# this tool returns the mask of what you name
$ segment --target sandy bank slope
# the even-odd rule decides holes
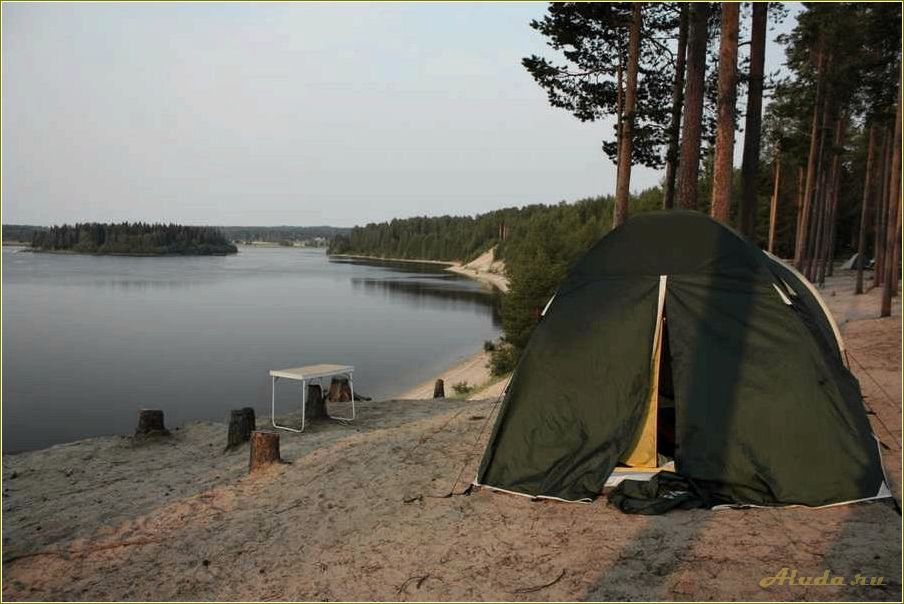
[[[447,270],[482,282],[503,292],[508,292],[508,280],[505,274],[505,266],[503,261],[495,259],[495,247],[467,263],[445,261],[410,259],[350,254],[333,254],[332,256],[339,258],[420,264],[431,264],[443,266]]]
[[[474,354],[463,358],[432,379],[423,382],[417,386],[401,394],[395,398],[407,400],[416,400],[432,398],[436,379],[443,379],[445,394],[449,397],[455,397],[454,384],[465,383],[473,387],[474,391],[466,397],[471,400],[494,399],[499,397],[508,381],[508,376],[499,378],[492,376],[488,368],[490,358],[488,353],[482,350]]]
[[[542,502],[482,490],[468,496],[459,495],[473,475],[495,408],[493,402],[444,400],[366,403],[355,425],[323,424],[301,435],[282,435],[283,457],[292,463],[255,478],[246,477],[247,450],[223,455],[225,425],[194,423],[178,431],[171,442],[135,447],[126,438],[101,438],[4,458],[3,537],[3,595],[5,599],[433,600],[710,599],[797,600],[845,599],[901,601],[900,516],[885,502],[816,510],[794,508],[714,512],[676,512],[660,517],[632,517],[619,513],[601,500],[589,505]],[[857,319],[844,323],[849,346],[861,364],[853,366],[867,394],[877,435],[887,444],[886,461],[900,478],[900,425],[892,422],[900,410],[900,316],[886,320]],[[797,569],[800,575],[883,575],[884,586],[759,586],[759,580],[785,567]]]
[[[495,246],[475,259],[465,264],[454,264],[446,269],[450,271],[483,281],[504,292],[508,291],[509,284],[505,272],[505,266],[503,261],[495,259]]]

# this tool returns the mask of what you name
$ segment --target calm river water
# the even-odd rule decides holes
[[[252,405],[262,414],[269,406],[269,369],[323,362],[354,364],[356,392],[380,398],[394,395],[425,380],[498,334],[497,297],[478,283],[431,266],[329,259],[322,250],[240,247],[240,254],[226,257],[161,257],[155,258],[36,254],[5,246],[2,252],[3,450],[10,453],[97,435],[133,431],[138,408],[162,408],[171,427],[190,419],[225,419],[230,409]],[[286,409],[298,404],[299,389],[288,382],[280,387],[280,404]]]

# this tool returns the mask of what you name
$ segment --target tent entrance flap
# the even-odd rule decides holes
[[[625,465],[634,468],[658,468],[657,445],[657,420],[659,413],[659,390],[660,368],[662,353],[664,314],[664,305],[667,279],[666,275],[660,275],[657,312],[651,351],[651,358],[650,367],[651,375],[649,392],[640,430],[634,444],[629,448],[629,452],[619,461]]]

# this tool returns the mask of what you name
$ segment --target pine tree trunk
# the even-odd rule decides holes
[[[673,85],[672,98],[671,118],[668,136],[669,136],[668,148],[666,156],[666,170],[664,184],[663,209],[673,209],[675,200],[675,193],[676,175],[679,156],[679,149],[682,109],[684,98],[684,82],[686,63],[688,28],[688,4],[682,4],[680,10],[676,57],[675,76]]]
[[[891,135],[886,128],[883,138],[882,170],[880,172],[880,194],[877,205],[874,247],[874,264],[873,287],[882,286],[884,274],[884,253],[886,245],[886,220],[888,212],[888,198],[891,158]]]
[[[616,181],[618,181],[620,165],[619,159],[621,155],[622,132],[624,115],[624,69],[621,59],[621,54],[619,53],[617,68],[616,111],[616,140],[617,144],[616,151]]]
[[[885,273],[883,280],[883,286],[880,313],[880,317],[886,317],[891,315],[891,302],[899,277],[896,259],[899,259],[899,253],[896,253],[896,249],[901,243],[901,200],[899,196],[893,204],[890,217],[895,221],[890,223],[887,232]],[[900,187],[900,171],[897,174],[898,182],[897,186]]]
[[[838,170],[834,169],[830,171],[828,190],[827,189],[826,220],[822,245],[819,251],[819,262],[816,282],[821,285],[824,285],[826,276],[832,274],[832,264],[834,257],[834,247],[835,223],[837,207],[838,193],[840,185]]]
[[[872,181],[875,161],[876,133],[876,125],[870,125],[869,131],[866,170],[864,182],[857,250],[857,257],[855,295],[863,294],[863,266],[866,255],[866,245],[868,226],[870,218],[870,208],[873,185]]]
[[[742,166],[742,187],[739,211],[739,231],[752,240],[756,234],[757,185],[761,134],[762,108],[762,100],[767,23],[768,3],[755,1],[752,6],[749,79],[744,138]],[[772,213],[770,211],[770,237],[769,246],[770,252],[774,243],[774,227]],[[777,200],[777,195],[773,192],[773,205]]]
[[[885,271],[880,312],[880,317],[891,316],[891,301],[893,290],[897,288],[898,272],[895,249],[900,239],[901,225],[901,155],[902,133],[901,81],[899,80],[898,96],[895,123],[895,128],[892,146],[892,159],[889,166],[890,178],[888,195],[889,215],[885,254]]]
[[[823,98],[825,53],[819,48],[817,62],[817,85],[814,103],[813,116],[803,201],[796,239],[794,261],[799,270],[803,270],[809,235],[810,215],[816,178],[817,160],[821,130],[820,125],[823,114]]]
[[[804,170],[802,166],[798,166],[797,177],[796,217],[793,246],[793,254],[796,254],[797,248],[797,235],[800,231],[804,206]]]
[[[630,27],[629,51],[626,82],[624,115],[621,126],[620,139],[618,150],[618,168],[613,223],[613,227],[619,226],[627,219],[633,149],[633,133],[635,117],[640,40],[640,32],[642,21],[642,3],[633,3],[632,8],[632,19]]]
[[[740,5],[735,3],[723,3],[721,19],[717,111],[717,124],[712,195],[711,216],[727,225],[730,219],[731,191],[733,167],[736,93],[739,16]]]
[[[895,298],[898,294],[899,276],[899,269],[901,258],[901,208],[899,205],[897,213],[897,221],[896,225],[897,239],[894,248],[894,253],[892,259],[893,267],[891,285],[891,296]]]
[[[835,180],[829,224],[830,225],[828,246],[826,254],[825,275],[831,277],[834,273],[834,262],[836,245],[838,208],[841,186],[841,174],[842,170],[840,166],[835,174]],[[822,281],[824,284],[824,276]]]
[[[819,131],[815,173],[814,189],[810,194],[812,198],[810,213],[815,221],[815,228],[807,227],[802,273],[812,282],[815,278],[816,259],[818,246],[822,233],[821,229],[824,215],[824,204],[827,183],[826,170],[826,159],[830,128],[830,102],[828,98],[824,103],[821,122],[822,126]]]
[[[825,223],[822,240],[817,250],[819,262],[816,280],[820,285],[824,284],[826,273],[831,274],[829,266],[833,259],[833,255],[835,220],[840,183],[841,156],[846,122],[846,118],[842,116],[837,120],[833,146],[831,152],[831,167],[829,171],[825,202]]]
[[[780,189],[781,173],[781,157],[780,150],[776,149],[773,174],[773,190],[770,203],[770,211],[769,226],[767,244],[767,252],[774,253],[779,193]]]
[[[710,10],[707,2],[691,4],[689,11],[688,47],[686,66],[686,81],[681,139],[681,154],[678,166],[677,187],[677,202],[680,207],[687,209],[698,209],[698,178],[702,128],[702,118],[708,32],[707,24]]]
[[[818,262],[818,252],[822,242],[825,219],[825,209],[827,197],[826,193],[828,178],[825,170],[822,171],[819,176],[817,184],[817,191],[813,207],[815,226],[808,245],[807,257],[805,259],[805,276],[812,282],[816,281]]]

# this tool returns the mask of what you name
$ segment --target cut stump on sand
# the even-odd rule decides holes
[[[253,431],[256,430],[256,421],[254,409],[249,407],[239,409],[235,409],[231,411],[228,429],[226,451],[230,450],[238,447],[249,440]]]
[[[323,388],[318,384],[307,384],[307,390],[305,408],[305,421],[309,422],[328,418],[325,402],[325,398],[323,394]]]
[[[250,449],[249,472],[252,473],[270,466],[281,462],[279,446],[279,434],[274,432],[252,431],[250,441]]]
[[[162,410],[148,409],[141,409],[139,412],[139,418],[138,425],[135,431],[135,437],[142,437],[167,436],[171,433],[165,428],[164,421],[164,414]]]
[[[351,401],[352,396],[348,378],[342,378],[334,377],[332,379],[326,399],[331,402],[347,402]]]
[[[443,379],[437,379],[434,385],[434,390],[433,397],[434,399],[439,398],[445,398],[444,391],[444,383]]]

